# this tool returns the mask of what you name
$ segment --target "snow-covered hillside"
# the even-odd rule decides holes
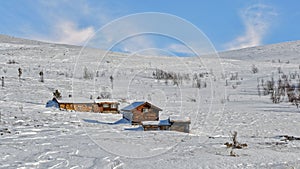
[[[201,57],[180,57],[144,56],[104,51],[76,46],[52,44],[16,38],[0,35],[0,77],[4,77],[4,86],[0,90],[0,111],[1,115],[0,124],[0,168],[113,168],[117,169],[148,168],[283,168],[300,168],[300,140],[287,140],[284,135],[293,136],[297,139],[300,135],[300,110],[294,105],[286,101],[279,104],[273,104],[269,96],[259,96],[257,86],[261,79],[267,80],[278,77],[278,68],[287,74],[299,74],[300,56],[300,41],[284,43],[224,52],[219,54],[220,58],[207,56]],[[113,124],[121,117],[108,115],[79,112],[68,112],[45,107],[46,102],[51,99],[56,88],[62,93],[63,98],[82,99],[95,99],[99,96],[109,93],[113,99],[121,101],[121,108],[136,100],[148,101],[163,109],[160,115],[160,119],[165,119],[171,115],[183,115],[191,118],[191,130],[189,134],[170,131],[142,131],[140,127],[122,123]],[[231,142],[230,133],[237,130],[239,142],[248,144],[246,148],[232,150],[237,157],[230,156],[231,148],[227,148],[224,143]],[[18,77],[18,68],[22,68],[22,76]],[[41,82],[40,72],[43,72],[44,82]],[[257,72],[252,72],[255,67]]]

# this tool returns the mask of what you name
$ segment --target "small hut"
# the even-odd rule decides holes
[[[171,125],[169,122],[169,120],[161,120],[159,121],[142,121],[142,124],[144,131],[161,130],[169,130]]]
[[[94,101],[93,100],[85,99],[69,99],[61,100],[54,98],[53,100],[57,102],[59,106],[60,110],[61,109],[72,111],[87,112],[92,112],[93,108]]]
[[[165,120],[155,121],[142,121],[142,124],[144,131],[163,130],[166,130],[182,132],[189,133],[189,126],[191,122],[189,117],[183,117],[175,115],[172,116],[170,116],[169,119]]]
[[[189,133],[189,126],[191,123],[191,121],[189,117],[185,117],[176,115],[173,115],[169,117],[169,122],[171,125],[170,130],[172,131],[176,131]]]
[[[158,121],[159,119],[159,111],[163,111],[160,108],[148,102],[140,101],[142,102],[134,102],[131,104],[121,109],[121,113],[122,113],[124,118],[132,122],[132,124],[141,124],[142,121]]]
[[[51,102],[49,101],[46,106],[50,108],[50,104],[56,105],[57,102],[58,108],[71,111],[89,112],[104,113],[111,113],[115,114],[119,113],[118,109],[118,105],[119,105],[118,101],[110,100],[96,100],[82,99],[80,100],[76,99],[72,100],[74,99],[59,100],[55,98],[53,98],[53,100]]]
[[[95,100],[95,104],[92,106],[94,106],[93,108],[93,112],[107,113],[118,114],[119,112],[118,108],[119,104],[119,102],[115,100]]]

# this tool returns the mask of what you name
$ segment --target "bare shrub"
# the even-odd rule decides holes
[[[263,83],[263,79],[262,78],[262,83],[261,85],[264,91],[264,95],[270,95],[270,100],[271,98],[272,102],[277,104],[286,100],[296,106],[299,107],[300,99],[300,78],[298,72],[290,73],[287,75],[284,74],[280,68],[280,72],[278,69],[278,74],[281,74],[276,82],[273,77],[265,83]]]
[[[231,148],[230,155],[231,156],[237,157],[238,155],[232,151],[234,150],[232,149],[240,149],[244,148],[248,146],[246,143],[239,143],[237,140],[237,133],[235,130],[232,134],[231,132],[231,138],[232,142],[231,143],[227,142],[223,145],[226,145],[227,148]]]
[[[97,99],[111,99],[111,97],[112,97],[110,92],[108,92],[104,91],[106,92],[102,92],[101,91],[100,96],[97,97]]]
[[[6,63],[9,64],[20,64],[14,60],[10,60]]]
[[[89,71],[87,67],[84,67],[83,74],[83,78],[88,80],[89,79],[93,79],[93,74]]]
[[[22,70],[19,66],[18,70],[18,74],[19,80],[21,78],[22,74]]]
[[[60,92],[58,91],[60,90],[55,90],[55,92],[53,92],[53,97],[55,97],[57,99],[61,99],[62,97]]]
[[[251,68],[252,73],[254,74],[258,73],[258,67],[257,69],[256,65],[253,64]]]

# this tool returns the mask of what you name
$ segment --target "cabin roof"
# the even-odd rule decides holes
[[[59,103],[94,103],[94,100],[87,99],[83,98],[69,98],[65,99],[57,99],[55,100]]]
[[[142,121],[142,123],[141,121],[142,125],[151,125],[158,126],[159,125],[159,121]]]
[[[142,125],[146,125],[159,126],[170,126],[171,125],[168,120],[162,120],[158,121],[142,121]]]
[[[178,115],[172,115],[169,117],[169,121],[172,123],[175,122],[187,123],[191,123],[191,121],[189,117],[186,117]]]
[[[113,100],[101,99],[97,99],[93,101],[96,103],[120,103],[116,100]]]
[[[100,99],[92,100],[84,98],[74,98],[58,99],[54,98],[54,100],[55,100],[59,103],[120,103],[116,100],[108,100]]]
[[[120,110],[126,111],[130,111],[144,104],[146,102],[135,102],[131,103],[131,104],[127,106]]]
[[[137,108],[138,107],[144,104],[148,104],[152,106],[151,107],[160,110],[158,111],[162,111],[162,109],[158,108],[160,107],[155,106],[152,104],[148,102],[142,101],[138,101],[140,102],[134,102],[120,110],[125,111],[130,111]]]

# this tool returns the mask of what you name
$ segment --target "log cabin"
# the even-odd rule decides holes
[[[142,102],[134,102],[131,104],[121,109],[121,113],[122,113],[124,118],[130,121],[131,121],[132,124],[141,124],[142,121],[158,121],[159,119],[159,111],[163,111],[160,108],[148,102],[140,101]]]
[[[118,108],[119,104],[119,102],[114,100],[95,100],[94,109],[93,107],[93,112],[107,113],[118,114],[119,112]]]
[[[118,105],[119,105],[118,101],[112,100],[90,100],[86,99],[82,100],[75,100],[71,99],[63,100],[59,100],[55,98],[54,97],[52,101],[57,103],[58,104],[58,108],[60,109],[72,111],[86,112],[105,113],[111,113],[115,114],[119,113],[118,109]]]
[[[170,129],[172,131],[177,131],[182,132],[189,133],[189,126],[191,123],[191,121],[189,117],[185,117],[176,115],[172,115],[169,117]]]
[[[170,125],[169,120],[161,120],[159,121],[142,121],[142,124],[144,131],[162,130],[170,130],[171,124]]]
[[[189,133],[189,126],[191,122],[189,117],[185,117],[176,115],[171,115],[167,120],[153,121],[142,121],[142,124],[144,131],[163,130],[175,131]]]

